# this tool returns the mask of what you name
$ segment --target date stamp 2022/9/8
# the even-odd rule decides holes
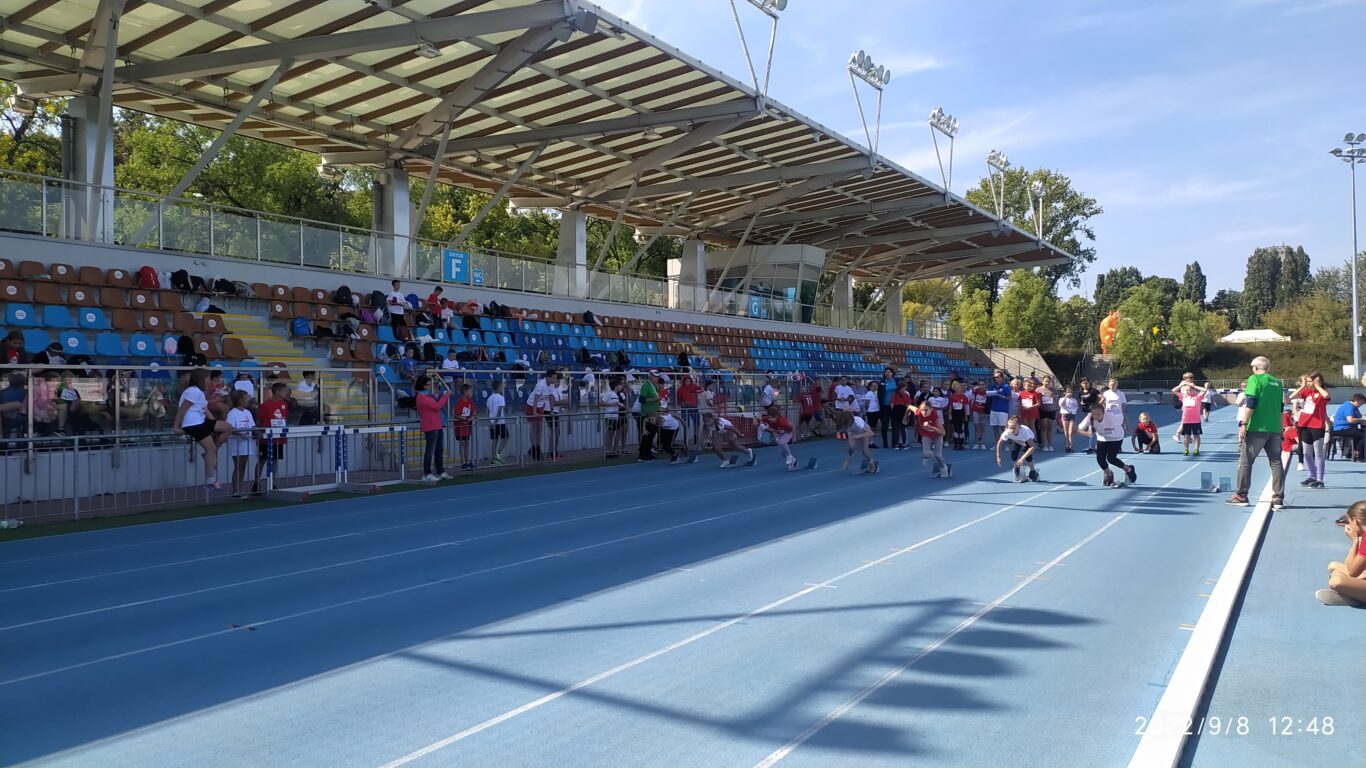
[[[1197,735],[1220,736],[1247,736],[1251,735],[1332,737],[1336,730],[1333,716],[1320,715],[1305,717],[1279,716],[1252,717],[1243,715],[1223,716],[1206,715],[1198,718],[1160,718],[1152,719],[1141,716],[1135,717],[1135,735],[1142,736],[1150,732],[1162,736],[1193,736]]]

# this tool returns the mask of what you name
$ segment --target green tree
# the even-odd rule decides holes
[[[1350,342],[1351,333],[1350,306],[1325,293],[1311,293],[1298,299],[1276,307],[1264,316],[1264,325],[1299,342],[1314,343]]]
[[[1079,352],[1085,348],[1087,342],[1097,338],[1099,318],[1094,305],[1083,296],[1073,296],[1060,303],[1058,310],[1058,319],[1054,343],[1049,347],[1056,351]]]
[[[1046,278],[1029,270],[1016,270],[1010,274],[992,318],[992,332],[996,343],[1008,347],[1031,347],[1048,350],[1054,342],[1059,313],[1058,301],[1051,291]]]
[[[1216,342],[1229,334],[1231,330],[1228,318],[1224,315],[1216,312],[1208,311],[1204,313],[1204,320],[1207,330],[1208,335]]]
[[[1210,352],[1215,346],[1216,337],[1212,336],[1205,312],[1193,301],[1183,299],[1174,303],[1170,312],[1168,323],[1168,335],[1174,348],[1182,357],[1185,363],[1189,364]]]
[[[1094,303],[1099,314],[1107,314],[1117,308],[1126,297],[1129,291],[1144,283],[1144,277],[1137,268],[1127,266],[1112,269],[1097,276],[1095,299]]]
[[[34,109],[21,112],[15,110],[17,87],[13,82],[0,81],[0,104],[5,105],[0,111],[0,165],[8,169],[55,177],[61,177],[61,149],[59,119],[65,100],[45,100],[37,102]]]
[[[1261,324],[1263,315],[1275,307],[1281,264],[1280,248],[1256,248],[1247,265],[1244,285],[1238,308],[1238,319],[1241,326],[1247,328],[1254,328]]]
[[[1119,306],[1120,320],[1115,341],[1111,351],[1118,366],[1125,370],[1140,370],[1150,367],[1157,358],[1161,350],[1161,339],[1153,330],[1160,325],[1161,315],[1160,308],[1162,296],[1154,286],[1142,285],[1131,291],[1126,299]]]
[[[1031,210],[1029,186],[1036,181],[1043,183],[1045,205],[1043,239],[1074,257],[1068,263],[1040,268],[1040,272],[1053,292],[1062,285],[1079,288],[1083,274],[1098,256],[1094,247],[1095,233],[1089,220],[1103,213],[1103,209],[1095,200],[1074,189],[1069,178],[1054,171],[1045,169],[1027,170],[1019,167],[1009,169],[1004,176],[1004,213],[1007,220],[1026,232],[1036,232],[1036,227]],[[983,177],[976,186],[965,193],[966,199],[983,209],[994,213],[996,209],[988,179]],[[985,283],[993,304],[999,298],[1003,273],[986,274]]]
[[[1227,321],[1231,328],[1239,328],[1238,317],[1238,309],[1241,303],[1241,292],[1227,289],[1222,289],[1215,294],[1209,305],[1210,310],[1224,317]]]
[[[979,288],[964,293],[956,303],[950,316],[951,320],[962,329],[966,341],[980,347],[987,347],[993,343],[990,293],[985,289]]]
[[[1292,250],[1287,247],[1283,249],[1281,266],[1276,293],[1276,305],[1286,304],[1293,301],[1306,293],[1310,286],[1311,274],[1309,257],[1301,245]]]
[[[1151,287],[1161,296],[1160,307],[1162,316],[1166,318],[1170,316],[1172,307],[1178,299],[1180,291],[1180,284],[1172,278],[1154,276],[1146,279],[1143,284]]]
[[[1178,298],[1184,300],[1193,302],[1203,308],[1206,300],[1207,280],[1198,261],[1194,261],[1186,266],[1183,276]]]

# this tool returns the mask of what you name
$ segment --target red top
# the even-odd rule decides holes
[[[434,313],[439,313],[442,307],[442,299],[437,293],[433,292],[427,298],[427,304],[430,310]]]
[[[1326,429],[1327,421],[1327,406],[1330,399],[1311,386],[1302,389],[1294,396],[1303,400],[1296,427],[1320,430]]]
[[[1020,400],[1019,417],[1025,421],[1037,420],[1039,417],[1039,408],[1041,401],[1041,395],[1038,391],[1022,390],[1019,394]]]
[[[909,407],[913,402],[913,397],[909,391],[899,389],[892,395],[892,405],[895,406],[899,405]]]
[[[475,407],[471,398],[463,396],[455,402],[454,413],[454,431],[456,436],[469,436],[472,431],[472,423],[475,412]]]
[[[922,437],[930,437],[943,436],[942,423],[938,411],[932,408],[927,414],[918,412],[917,432]],[[934,427],[933,431],[928,427]]]
[[[1155,438],[1156,438],[1158,431],[1157,425],[1154,422],[1150,421],[1146,423],[1139,422],[1136,427],[1136,432],[1144,432]]]
[[[979,387],[973,389],[971,394],[972,410],[975,413],[980,413],[984,414],[988,412],[988,399],[984,389]]]
[[[800,412],[803,417],[808,417],[812,415],[817,411],[819,407],[815,398],[810,392],[803,392],[799,394],[797,399],[800,407]]]
[[[956,413],[966,413],[970,407],[970,400],[967,395],[960,393],[954,393],[949,396],[950,406],[950,411]]]
[[[776,416],[770,416],[766,415],[761,417],[761,421],[768,426],[771,431],[782,433],[791,433],[794,431],[792,426],[788,420],[782,415]]]
[[[815,403],[816,408],[819,409],[822,405],[823,401],[822,396],[823,396],[822,389],[819,385],[813,385],[811,389],[811,395]]]
[[[690,408],[696,408],[698,405],[698,395],[702,391],[702,387],[693,382],[687,382],[678,388],[677,392],[677,396],[680,406]]]
[[[258,427],[264,429],[273,429],[277,431],[287,427],[288,405],[287,401],[266,400],[260,404],[256,421]],[[277,438],[272,441],[276,445],[282,445],[286,443],[286,438]]]
[[[1359,556],[1366,556],[1366,535],[1359,538],[1358,551]]]

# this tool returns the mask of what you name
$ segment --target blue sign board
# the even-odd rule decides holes
[[[470,259],[468,252],[446,249],[443,255],[443,278],[445,282],[466,284],[470,281],[469,266]]]
[[[484,286],[484,271],[480,268],[475,268],[471,270],[472,279],[471,277],[472,286]]]
[[[762,309],[762,301],[760,297],[756,296],[751,296],[749,299],[749,315],[756,318],[761,317]]]
[[[911,336],[915,336],[914,327],[914,320],[910,319],[906,319],[906,335]]]

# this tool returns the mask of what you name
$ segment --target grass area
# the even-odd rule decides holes
[[[305,501],[288,501],[264,499],[233,500],[229,498],[220,503],[163,509],[123,515],[102,516],[75,521],[50,522],[0,530],[0,542],[37,538],[47,536],[199,518],[282,507],[290,507],[358,497],[358,495],[337,492],[310,495]],[[584,469],[619,465],[628,459],[600,459],[570,464],[555,464],[535,466],[527,469],[457,475],[454,479],[433,486],[404,484],[377,488],[373,495],[382,495],[411,492],[432,487],[449,487],[474,484],[510,478],[520,478],[554,474]]]

